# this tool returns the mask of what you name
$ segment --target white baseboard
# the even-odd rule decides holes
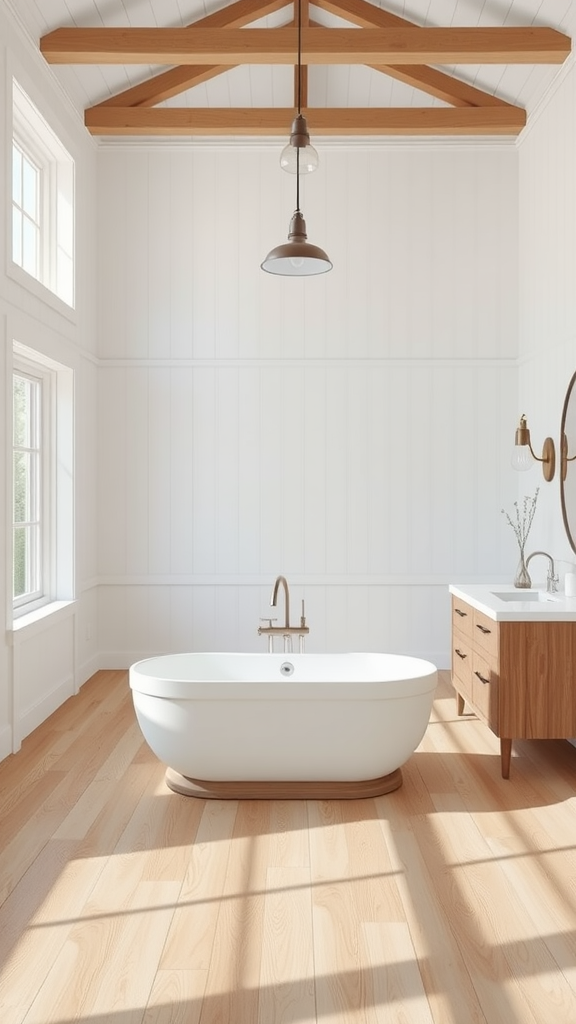
[[[102,659],[99,654],[95,654],[84,662],[83,664],[76,666],[76,687],[78,691],[96,672],[97,672],[103,667],[101,663]]]
[[[0,762],[13,752],[12,735],[12,730],[10,726],[6,726],[0,730]]]
[[[57,687],[35,704],[25,710],[20,714],[17,726],[20,740],[24,739],[40,725],[74,693],[72,674],[63,680]]]
[[[98,668],[102,670],[127,670],[132,665],[138,661],[153,657],[170,652],[156,651],[145,652],[139,651],[114,651],[110,652],[104,652],[99,655],[99,663]]]

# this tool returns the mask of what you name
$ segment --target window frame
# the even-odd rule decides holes
[[[8,275],[35,292],[69,318],[75,319],[76,287],[76,237],[75,161],[28,95],[16,77],[12,77],[12,130],[10,150],[8,260]],[[13,152],[15,143],[33,165],[39,167],[41,180],[39,191],[40,213],[40,230],[38,275],[33,274],[14,259],[14,243],[12,219],[14,204]],[[70,217],[66,217],[66,205],[70,211]]]
[[[54,415],[56,380],[56,374],[50,367],[25,357],[15,348],[12,369],[12,403],[14,403],[14,380],[16,376],[31,380],[37,386],[40,409],[37,413],[38,451],[37,507],[38,525],[38,542],[34,568],[37,586],[23,595],[14,596],[15,531],[18,527],[14,514],[14,488],[13,484],[11,507],[12,535],[12,606],[14,619],[44,606],[54,599],[54,587],[53,556],[55,542],[53,501],[56,441]],[[14,432],[12,434],[12,444],[13,462],[15,452],[21,450],[21,446],[15,446]]]
[[[34,159],[28,147],[22,144],[19,136],[14,135],[12,142],[12,256],[14,263],[37,280],[40,280],[42,253],[42,216],[44,204],[42,195],[44,180],[44,169],[40,162]],[[20,190],[22,194],[19,202],[15,195],[14,168],[15,164],[14,153],[15,149],[19,152],[21,164],[27,163],[37,172],[38,184],[36,191],[36,218],[31,217],[25,207],[24,192],[24,175],[22,166],[20,177]],[[36,273],[29,270],[25,265],[25,222],[31,223],[36,231],[35,259]],[[14,210],[18,211],[22,223],[19,232],[21,261],[15,258],[16,239],[14,229]]]

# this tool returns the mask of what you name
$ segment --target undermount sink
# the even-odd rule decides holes
[[[494,596],[503,601],[511,602],[512,601],[518,602],[519,601],[523,602],[527,601],[534,602],[540,601],[544,602],[558,600],[557,596],[549,594],[543,591],[525,590],[519,588],[508,592],[492,592]]]

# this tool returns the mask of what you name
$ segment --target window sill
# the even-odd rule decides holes
[[[77,323],[77,315],[75,307],[71,305],[64,300],[41,281],[30,274],[9,258],[6,267],[7,276],[34,296],[73,323]]]
[[[56,623],[73,615],[75,608],[76,601],[53,601],[29,613],[21,615],[13,621],[12,626],[7,632],[8,636],[8,642],[12,645],[17,644],[37,633],[44,631]]]

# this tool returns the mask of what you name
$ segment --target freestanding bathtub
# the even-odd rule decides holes
[[[420,743],[428,724],[437,677],[436,667],[428,661],[405,656],[361,653],[328,654],[210,653],[182,653],[154,657],[132,664],[129,675],[135,710],[144,738],[157,757],[167,765],[166,785],[183,794],[222,799],[301,799],[358,798],[390,792],[402,784],[401,768]]]

